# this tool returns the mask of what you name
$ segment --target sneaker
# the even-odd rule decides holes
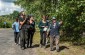
[[[53,49],[49,50],[52,51],[53,51]]]
[[[52,47],[50,51],[53,51],[53,49]]]
[[[32,46],[29,47],[32,48]]]
[[[26,47],[29,48],[29,46]]]
[[[40,43],[40,48],[42,48],[42,45]]]
[[[58,50],[55,51],[60,52],[59,48]]]
[[[23,47],[20,49],[24,50],[26,48]]]
[[[44,48],[45,48],[46,50],[47,46],[46,44]]]

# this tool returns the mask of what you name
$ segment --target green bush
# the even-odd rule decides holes
[[[11,28],[12,27],[12,23],[8,22],[7,21],[6,28]]]
[[[4,27],[4,23],[2,21],[0,24],[0,28],[3,28]]]
[[[6,18],[1,19],[0,17],[0,28],[6,28],[4,27],[9,28],[13,27],[12,26],[12,24],[13,20],[9,19],[4,19]],[[6,22],[6,25],[3,23]]]
[[[65,40],[70,41],[74,43],[78,43],[82,42],[82,34],[85,30],[85,6],[82,2],[76,1],[77,2],[71,1],[68,2],[63,4],[60,8],[58,13],[57,14],[58,19],[62,19],[63,21],[63,25],[61,29],[63,30],[64,34],[62,36],[62,40]],[[74,5],[73,6],[73,4],[74,4]]]

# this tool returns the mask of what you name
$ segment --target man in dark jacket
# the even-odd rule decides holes
[[[26,29],[26,20],[24,12],[21,12],[19,19],[20,27],[20,45],[22,50],[26,49],[25,48],[26,40],[27,35],[25,34],[27,34]]]

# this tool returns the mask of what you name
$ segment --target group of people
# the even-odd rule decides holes
[[[35,34],[35,21],[33,15],[28,15],[27,18],[25,14],[23,10],[20,14],[19,18],[16,18],[16,20],[12,25],[13,30],[14,28],[14,34],[15,38],[14,39],[16,44],[20,44],[22,50],[23,49],[30,47],[31,48],[32,47],[34,32]],[[43,47],[44,45],[45,49],[48,43],[48,39],[50,42],[50,50],[52,51],[55,49],[53,48],[54,42],[56,45],[56,51],[59,52],[59,37],[60,39],[59,30],[62,23],[62,21],[58,22],[56,19],[56,17],[52,17],[52,21],[48,21],[47,18],[48,20],[47,16],[43,15],[42,14],[42,18],[41,21],[40,21],[38,26],[40,30],[40,47]]]
[[[22,11],[19,16],[20,17],[16,18],[16,20],[12,25],[13,30],[14,28],[14,34],[15,38],[14,39],[15,43],[20,45],[21,49],[25,49],[27,47],[27,48],[30,47],[31,49],[32,46],[33,36],[35,32],[35,22],[33,16],[31,15],[26,16],[24,12],[25,11]],[[26,46],[26,45],[27,45],[28,46]]]

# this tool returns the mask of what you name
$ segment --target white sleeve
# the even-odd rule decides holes
[[[60,25],[60,22],[59,23]]]
[[[14,27],[15,23],[15,21],[12,25],[12,29]]]

